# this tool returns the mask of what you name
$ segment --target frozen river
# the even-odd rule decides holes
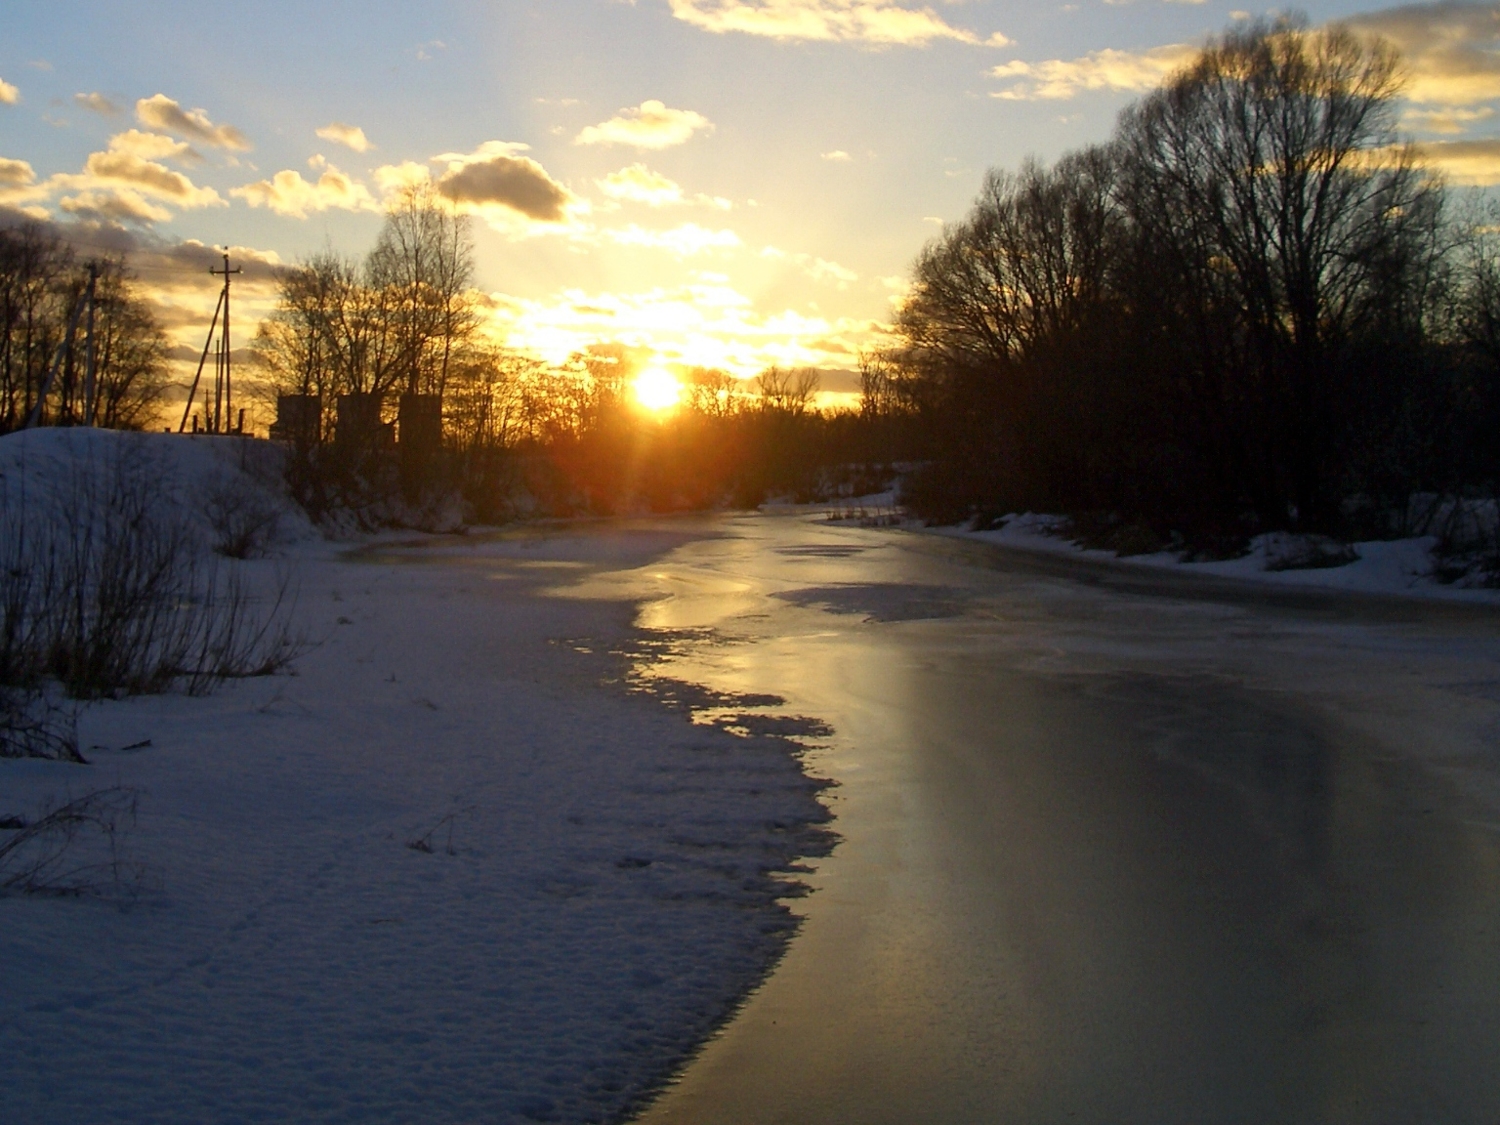
[[[663,636],[668,653],[642,670],[727,692],[783,696],[782,713],[818,718],[834,731],[809,754],[809,769],[839,783],[828,795],[843,843],[809,875],[802,931],[775,972],[640,1121],[654,1125],[1037,1122],[1496,1122],[1500,1114],[1500,621],[1495,611],[1279,592],[1048,559],[906,533],[763,515],[710,521],[709,533],[642,568],[596,580],[644,599],[639,623]]]

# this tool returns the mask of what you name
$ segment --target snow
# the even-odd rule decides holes
[[[317,534],[302,511],[287,501],[281,486],[281,448],[249,438],[129,433],[79,428],[43,428],[6,435],[0,442],[0,501],[8,515],[24,512],[28,522],[61,515],[74,522],[107,501],[114,478],[123,473],[143,480],[209,546],[217,533],[211,513],[217,495],[234,492],[242,502],[276,507],[278,516],[274,540],[284,545],[313,541]]]
[[[139,790],[139,816],[125,843],[146,874],[138,895],[0,897],[0,1119],[33,1122],[371,1121],[430,1122],[620,1121],[720,1024],[781,953],[793,926],[783,869],[828,847],[818,783],[804,774],[795,745],[752,720],[770,701],[718,697],[632,671],[674,640],[669,632],[645,640],[630,599],[576,596],[577,584],[602,571],[644,565],[691,536],[668,526],[563,526],[468,538],[383,537],[350,551],[320,539],[288,508],[272,558],[233,563],[258,582],[294,567],[299,619],[315,643],[289,675],[239,681],[204,699],[167,695],[91,704],[80,716],[86,766],[0,760],[0,815],[34,815],[48,802],[115,783]],[[0,438],[6,504],[63,505],[68,474],[114,467],[123,448],[149,465],[164,494],[189,512],[205,478],[227,472],[235,485],[275,491],[273,477],[242,471],[239,450],[225,439],[75,431],[39,431]],[[688,711],[713,703],[722,717],[696,726]]]
[[[1289,587],[1325,588],[1365,594],[1410,596],[1500,605],[1500,591],[1441,584],[1433,577],[1435,537],[1352,543],[1357,559],[1344,565],[1299,569],[1266,569],[1300,547],[1305,539],[1278,531],[1252,538],[1248,555],[1230,560],[1183,562],[1176,551],[1117,557],[1114,551],[1087,549],[1065,538],[1066,516],[1027,513],[1007,516],[1003,526],[994,530],[974,531],[959,527],[931,528],[930,532],[1035,552],[1116,562],[1123,566],[1168,569],[1180,573],[1210,575]]]

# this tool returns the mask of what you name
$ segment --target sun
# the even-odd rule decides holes
[[[647,367],[637,376],[633,385],[636,398],[639,404],[647,410],[660,413],[671,410],[679,404],[682,390],[681,385],[671,373],[660,367]]]

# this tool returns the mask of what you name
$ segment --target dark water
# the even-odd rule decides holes
[[[810,756],[811,769],[839,782],[831,797],[843,843],[811,876],[803,929],[784,961],[738,1016],[640,1120],[647,1123],[1274,1122],[1500,1122],[1500,821],[1490,788],[1500,767],[1500,631],[1491,615],[1322,600],[1280,602],[1236,590],[1133,578],[1126,589],[1034,560],[946,547],[913,536],[762,517],[721,521],[716,538],[686,545],[625,580],[650,597],[643,623],[684,638],[656,672],[728,692],[774,694],[835,730]]]

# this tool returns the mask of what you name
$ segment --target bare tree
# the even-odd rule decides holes
[[[371,286],[389,292],[394,299],[391,308],[407,392],[444,393],[453,352],[470,338],[477,324],[477,308],[472,290],[473,240],[468,217],[460,214],[429,185],[412,185],[402,190],[393,201],[367,266]]]
[[[776,365],[765,369],[757,379],[760,406],[763,411],[794,418],[803,416],[811,410],[821,382],[820,372],[813,368],[782,369]]]
[[[58,233],[40,222],[30,222],[12,229],[0,229],[0,433],[25,425],[46,385],[48,397],[38,417],[47,424],[75,424],[86,420],[86,333],[80,328],[69,341],[66,329],[88,284],[88,270]],[[95,422],[109,428],[139,428],[154,422],[167,386],[167,342],[147,304],[137,296],[123,259],[102,259],[87,263],[99,273],[95,289]],[[48,371],[55,369],[55,376],[47,387]]]
[[[1238,365],[1238,386],[1211,390],[1239,398],[1252,414],[1245,434],[1258,505],[1270,515],[1282,504],[1316,522],[1329,515],[1331,436],[1339,431],[1349,348],[1354,338],[1395,316],[1420,316],[1421,279],[1440,250],[1441,189],[1400,141],[1396,118],[1402,74],[1394,49],[1336,27],[1311,32],[1300,19],[1250,24],[1209,45],[1195,64],[1124,116],[1120,136],[1127,182],[1122,198],[1140,238],[1166,273],[1159,287],[1186,294],[1201,338],[1212,353],[1204,368],[1220,375]],[[1226,342],[1238,353],[1226,362]]]

